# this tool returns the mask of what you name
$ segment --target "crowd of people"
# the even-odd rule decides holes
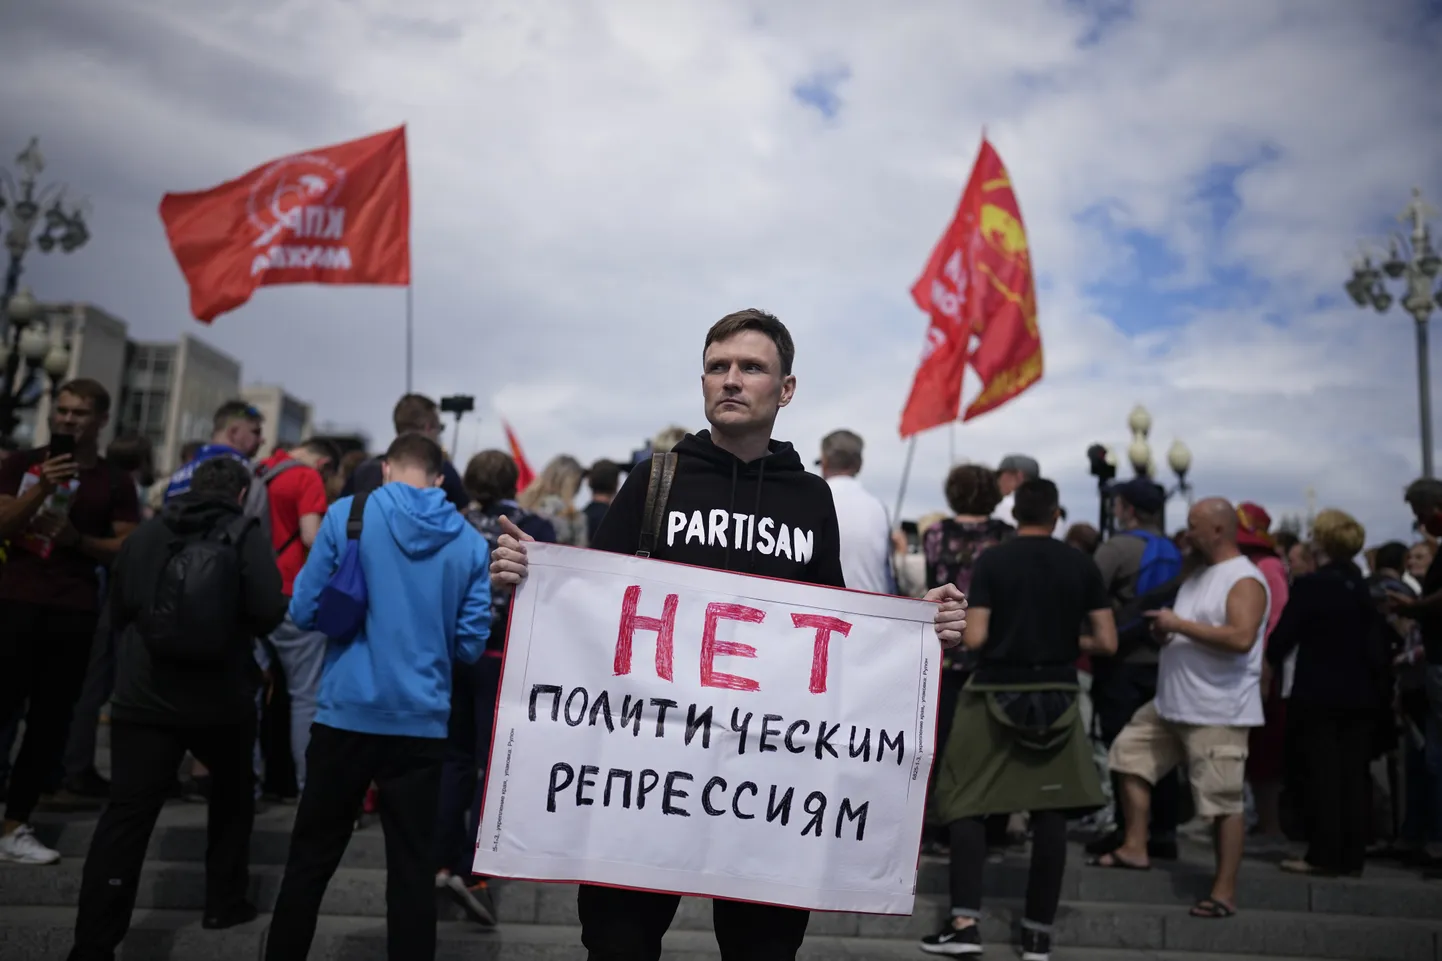
[[[1205,825],[1216,849],[1213,885],[1191,915],[1222,920],[1238,912],[1237,873],[1246,848],[1306,842],[1305,855],[1280,860],[1283,871],[1320,876],[1358,875],[1369,856],[1392,856],[1433,875],[1442,864],[1442,575],[1432,538],[1442,533],[1442,480],[1419,479],[1405,493],[1422,536],[1366,549],[1363,526],[1337,509],[1318,513],[1305,542],[1283,536],[1260,505],[1207,498],[1191,506],[1185,531],[1163,531],[1166,492],[1144,476],[1110,486],[1115,533],[1065,521],[1057,489],[1029,455],[953,467],[943,485],[950,512],[900,525],[862,484],[863,438],[844,429],[823,438],[815,477],[772,427],[796,392],[791,336],[776,318],[754,309],[727,316],[708,332],[702,357],[706,431],[667,428],[631,464],[555,457],[523,491],[511,455],[487,449],[458,469],[443,452],[441,412],[430,398],[408,393],[393,408],[395,439],[382,455],[346,454],[321,438],[261,458],[262,415],[240,400],[216,410],[211,438],[190,446],[173,476],[157,480],[143,443],[125,436],[98,450],[111,402],[99,383],[77,379],[57,389],[48,445],[0,461],[0,785],[5,789],[0,861],[42,866],[61,859],[34,834],[31,816],[43,805],[104,804],[82,877],[72,960],[112,959],[127,931],[149,838],[166,801],[191,794],[210,804],[203,927],[227,928],[258,916],[247,899],[249,838],[257,804],[297,802],[290,852],[266,947],[270,961],[306,957],[326,887],[363,812],[378,814],[385,836],[390,957],[433,957],[437,897],[453,898],[480,925],[498,923],[488,881],[471,873],[511,595],[527,574],[526,543],[554,542],[933,601],[944,657],[924,853],[950,859],[951,919],[920,948],[952,957],[979,953],[984,864],[994,848],[1030,839],[1032,868],[1019,937],[1026,961],[1047,961],[1071,831],[1088,825],[1091,869],[1143,871],[1178,856],[1178,837]],[[742,558],[716,545],[649,543],[642,525],[648,486],[659,469],[672,501],[705,509],[763,495],[776,512],[797,511],[818,535],[810,558]],[[654,959],[677,907],[674,897],[584,884],[578,894],[583,940],[593,959]],[[793,959],[806,933],[806,911],[717,900],[714,925],[724,958]],[[100,718],[110,724],[110,780],[95,767]]]

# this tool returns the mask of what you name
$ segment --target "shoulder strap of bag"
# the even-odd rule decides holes
[[[674,452],[653,455],[637,557],[651,557],[658,542],[664,513],[676,470],[678,455]]]
[[[300,462],[293,459],[288,459],[273,466],[263,467],[256,472],[263,485],[268,488],[272,481],[281,474],[295,467],[303,466]]]
[[[363,529],[364,511],[369,492],[354,495],[346,524],[346,532],[347,540],[359,540]]]

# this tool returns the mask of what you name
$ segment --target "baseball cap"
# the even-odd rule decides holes
[[[1114,495],[1124,500],[1134,508],[1146,514],[1158,514],[1164,509],[1166,498],[1165,491],[1161,486],[1146,478],[1136,477],[1114,485],[1111,489]]]
[[[998,473],[1019,472],[1028,480],[1033,480],[1039,478],[1041,474],[1037,460],[1029,456],[1020,454],[1011,454],[1004,457],[997,469]]]
[[[864,444],[862,438],[851,430],[841,429],[832,432],[825,436],[821,443],[821,449],[822,457],[840,455],[845,459],[859,459],[862,455]],[[822,460],[818,459],[815,463],[819,466]]]

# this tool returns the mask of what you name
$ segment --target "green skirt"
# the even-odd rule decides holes
[[[1091,746],[1084,728],[1078,703],[1080,688],[1074,683],[980,684],[973,678],[959,695],[951,732],[939,765],[931,809],[934,821],[944,824],[966,817],[1044,810],[1064,810],[1076,818],[1103,807],[1105,801]]]

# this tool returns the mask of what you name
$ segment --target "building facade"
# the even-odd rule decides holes
[[[280,385],[256,384],[244,388],[240,396],[255,407],[263,416],[263,441],[259,457],[268,457],[278,446],[287,449],[297,446],[311,436],[313,432],[311,405],[291,395]]]
[[[212,434],[214,412],[222,403],[240,397],[241,366],[237,360],[188,334],[183,334],[175,343],[131,342],[128,353],[120,421],[121,431],[143,434],[152,444],[156,469],[164,475],[179,466],[180,450],[190,441],[207,442]]]

